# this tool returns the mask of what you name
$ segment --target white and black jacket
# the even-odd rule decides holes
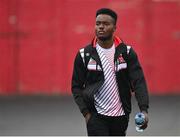
[[[131,92],[135,92],[135,96],[137,100],[139,107],[141,111],[148,111],[149,104],[149,100],[147,87],[142,68],[139,62],[136,54],[132,47],[128,46],[121,41],[118,37],[114,37],[114,42],[116,46],[115,49],[115,54],[114,59],[116,75],[117,84],[118,84],[119,93],[122,104],[124,110],[127,115],[131,112]],[[92,43],[88,45],[84,48],[80,49],[75,58],[72,79],[72,93],[75,100],[81,112],[85,116],[89,112],[96,111],[94,104],[94,95],[102,85],[104,81],[104,76],[101,62],[95,47],[96,39]]]

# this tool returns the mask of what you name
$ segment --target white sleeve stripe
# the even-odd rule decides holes
[[[129,54],[131,47],[132,46],[127,46],[127,54]]]
[[[84,48],[83,48],[79,50],[81,56],[84,64],[85,64],[84,53]]]

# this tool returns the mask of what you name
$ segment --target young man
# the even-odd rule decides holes
[[[147,111],[148,107],[148,93],[144,75],[136,54],[134,50],[129,46],[125,45],[117,36],[113,36],[116,29],[117,15],[112,9],[103,8],[96,11],[96,21],[95,30],[96,36],[91,44],[87,45],[86,47],[79,50],[75,59],[72,80],[72,90],[73,96],[81,112],[85,118],[87,126],[87,131],[89,136],[93,136],[98,135],[103,136],[120,135],[125,136],[128,125],[129,119],[129,115],[131,111],[131,91],[134,91],[141,112],[145,114],[145,124],[140,128],[144,129],[147,127],[148,119]]]

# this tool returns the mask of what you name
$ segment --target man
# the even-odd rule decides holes
[[[145,114],[145,124],[140,128],[144,129],[147,127],[148,119],[147,113],[148,105],[148,95],[147,88],[143,72],[138,60],[137,56],[134,50],[129,46],[125,45],[117,36],[113,36],[116,29],[117,15],[113,10],[105,8],[101,8],[96,13],[96,21],[95,30],[96,36],[91,44],[79,50],[75,59],[72,80],[72,90],[73,96],[81,112],[85,118],[87,126],[87,131],[89,136],[93,136],[98,135],[103,136],[120,135],[125,136],[128,125],[129,119],[129,115],[131,111],[131,91],[134,91],[141,112]]]

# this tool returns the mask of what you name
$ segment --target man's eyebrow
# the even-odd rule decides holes
[[[111,21],[95,21],[97,22],[108,23]]]

